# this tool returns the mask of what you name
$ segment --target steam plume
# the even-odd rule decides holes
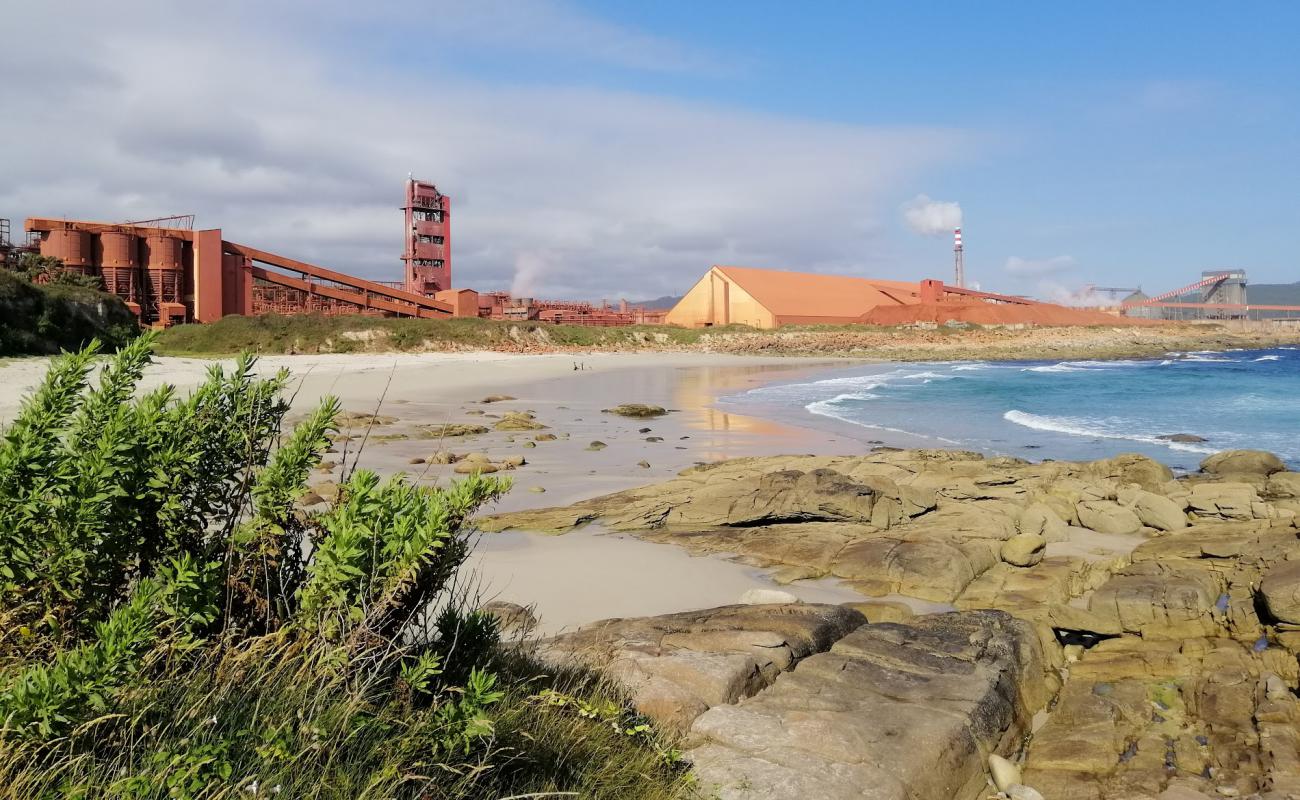
[[[549,262],[540,254],[533,252],[521,252],[515,258],[515,270],[511,286],[511,295],[516,298],[535,296],[540,279],[550,268]]]
[[[923,193],[903,205],[902,209],[905,221],[913,231],[926,236],[937,236],[951,233],[954,229],[962,226],[963,211],[956,201],[936,201]]]

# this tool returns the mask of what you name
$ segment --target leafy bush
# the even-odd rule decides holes
[[[252,357],[241,357],[229,371],[213,365],[204,384],[183,399],[170,387],[136,392],[156,340],[147,334],[119,351],[91,382],[98,344],[57,360],[0,440],[0,798],[199,798],[240,796],[434,798],[578,789],[586,796],[667,797],[684,785],[668,751],[644,728],[635,734],[579,710],[593,703],[627,713],[590,682],[545,676],[526,659],[500,651],[494,618],[469,610],[448,589],[469,550],[470,515],[508,489],[507,482],[477,475],[443,489],[355,469],[332,507],[313,514],[296,505],[333,432],[339,403],[328,398],[289,434],[283,434],[285,373],[261,379]],[[554,696],[590,698],[565,705]]]
[[[15,272],[0,269],[0,355],[43,354],[58,353],[60,348],[79,349],[96,337],[115,347],[125,345],[139,333],[139,322],[120,297],[81,285],[71,285],[66,281],[83,282],[72,278],[36,285]]]

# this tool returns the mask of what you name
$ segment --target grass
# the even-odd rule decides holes
[[[754,332],[744,325],[705,329],[688,329],[666,326],[633,326],[609,328],[529,322],[500,321],[472,318],[440,319],[405,319],[358,316],[310,315],[229,316],[209,325],[180,325],[168,330],[159,342],[160,352],[175,355],[227,355],[243,351],[278,353],[354,352],[375,349],[399,351],[473,349],[526,349],[531,346],[554,348],[638,348],[644,346],[670,347],[693,345],[709,334]]]

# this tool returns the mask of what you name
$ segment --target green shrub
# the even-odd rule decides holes
[[[257,378],[255,359],[241,356],[230,371],[214,365],[204,383],[184,399],[168,387],[136,393],[156,339],[148,334],[122,349],[89,381],[98,344],[56,360],[0,440],[0,798],[222,798],[235,796],[441,798],[575,791],[591,797],[670,797],[686,787],[674,753],[622,704],[582,676],[550,677],[526,659],[500,650],[495,619],[472,610],[448,589],[468,553],[471,514],[509,488],[507,482],[477,475],[443,489],[354,469],[331,509],[311,514],[296,505],[335,428],[338,402],[328,398],[289,434],[283,434],[285,374]]]

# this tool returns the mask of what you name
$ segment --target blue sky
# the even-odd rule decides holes
[[[681,291],[712,262],[906,278],[948,275],[950,237],[920,235],[906,224],[902,207],[919,196],[961,204],[969,276],[985,288],[1062,297],[1086,283],[1164,289],[1188,282],[1203,268],[1244,267],[1256,283],[1300,281],[1291,233],[1300,225],[1300,58],[1294,45],[1300,6],[1283,3],[974,4],[481,1],[418,5],[380,0],[360,8],[344,3],[233,3],[224,13],[149,9],[145,26],[106,11],[88,40],[63,45],[103,87],[91,97],[56,72],[1,88],[11,103],[68,91],[67,106],[102,121],[111,146],[71,159],[77,180],[45,161],[62,136],[58,115],[42,116],[3,136],[0,169],[18,178],[0,191],[0,215],[67,213],[105,217],[191,209],[231,237],[377,277],[394,270],[392,205],[407,170],[434,180],[453,196],[456,283],[553,295],[642,297]],[[200,32],[185,46],[160,44],[148,25]],[[64,2],[18,11],[34,25],[55,24]],[[171,108],[149,102],[151,86],[185,93]],[[231,40],[249,44],[232,64]]]

